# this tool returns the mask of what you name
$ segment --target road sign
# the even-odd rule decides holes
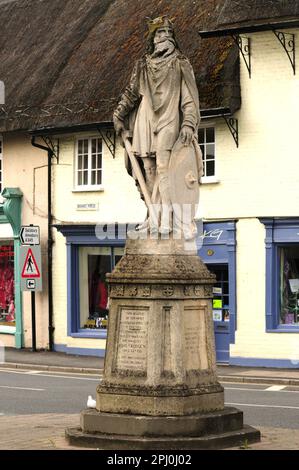
[[[42,290],[42,281],[41,258],[41,250],[40,246],[20,246],[20,261],[21,285],[21,291],[29,291],[33,292]]]
[[[29,226],[23,226],[22,225],[19,237],[20,235],[20,240],[22,245],[39,245],[40,243],[40,227],[31,225]]]
[[[27,279],[26,282],[27,289],[31,291],[34,291],[36,287],[36,283],[35,279]]]

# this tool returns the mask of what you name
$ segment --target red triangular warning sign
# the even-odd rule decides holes
[[[23,268],[21,275],[22,278],[40,278],[40,272],[38,266],[38,265],[33,254],[32,249],[29,248],[27,254]]]

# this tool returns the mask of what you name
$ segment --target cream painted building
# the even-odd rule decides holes
[[[241,74],[242,106],[233,116],[238,122],[238,148],[223,118],[215,117],[203,121],[200,142],[206,149],[206,165],[210,156],[215,162],[215,172],[210,165],[205,169],[211,174],[203,179],[199,216],[204,218],[204,243],[199,253],[218,277],[214,303],[214,315],[218,360],[233,364],[296,367],[299,361],[299,307],[294,300],[297,295],[289,281],[299,275],[299,218],[298,209],[299,203],[298,176],[296,172],[297,144],[299,77],[294,74],[287,55],[271,30],[247,34],[251,44],[251,79],[245,63],[241,61]],[[122,148],[118,143],[114,159],[103,142],[103,186],[96,192],[79,191],[75,184],[78,139],[99,138],[94,133],[86,133],[61,138],[61,161],[66,167],[55,167],[55,214],[65,227],[58,228],[66,235],[67,243],[71,244],[76,230],[67,224],[103,224],[115,221],[121,224],[140,221],[144,216],[144,208],[132,181],[124,169]],[[58,349],[67,351],[92,353],[104,355],[105,333],[96,332],[84,333],[84,322],[78,326],[78,332],[70,331],[67,336],[67,320],[58,314],[61,333],[56,339]],[[55,280],[55,304],[59,311],[67,309],[67,296],[59,275]],[[56,239],[55,257],[67,265],[65,239],[59,234]],[[79,270],[88,252],[86,247],[86,254],[78,254]],[[79,209],[79,204],[92,204],[90,211]],[[297,39],[299,29],[285,29]],[[104,252],[104,248],[94,248],[90,256]],[[86,308],[79,301],[78,316]],[[291,265],[288,273],[284,273],[287,265]],[[68,320],[75,312],[69,311]]]
[[[48,323],[47,256],[47,224],[48,220],[47,195],[47,159],[44,153],[41,153],[32,147],[29,134],[20,133],[1,134],[1,178],[2,194],[0,208],[0,289],[1,293],[0,308],[0,341],[3,346],[32,348],[32,309],[30,292],[21,292],[20,278],[23,267],[20,258],[20,242],[19,235],[21,226],[35,225],[40,227],[40,242],[42,257],[42,268],[41,272],[43,283],[43,292],[36,292],[35,306],[36,310],[36,348],[49,348]]]
[[[213,313],[218,361],[238,365],[284,367],[299,367],[299,231],[297,157],[297,128],[299,124],[298,97],[298,49],[292,46],[299,41],[299,17],[294,15],[294,4],[299,12],[299,1],[286,2],[274,8],[273,4],[243,1],[217,2],[206,2],[205,17],[201,14],[195,2],[185,0],[185,10],[177,19],[178,32],[184,31],[181,43],[191,60],[198,80],[202,118],[199,141],[203,151],[205,172],[200,192],[198,253],[217,276],[214,292]],[[139,14],[146,15],[157,2],[141,0],[133,9],[128,3],[126,14],[132,18],[132,24],[125,29],[121,23],[123,3],[116,0],[117,7],[98,12],[99,18],[85,30],[80,46],[67,41],[68,55],[58,72],[55,83],[49,84],[49,94],[31,117],[26,129],[32,129],[38,142],[43,138],[56,149],[56,158],[52,158],[53,298],[54,350],[69,353],[104,356],[109,312],[109,297],[104,275],[111,271],[123,253],[127,226],[145,220],[145,208],[133,181],[124,168],[123,148],[114,137],[111,127],[111,116],[119,94],[128,80],[128,49],[132,63],[140,55]],[[4,141],[3,163],[19,155],[17,173],[4,173],[5,186],[19,187],[31,205],[23,205],[22,220],[38,224],[47,229],[46,198],[36,201],[31,171],[46,164],[46,153],[30,147],[29,139],[24,147],[14,140],[2,129]],[[38,299],[45,308],[38,331],[43,345],[47,344],[46,290]],[[46,194],[47,168],[39,168],[35,184],[40,186],[40,194]],[[24,316],[25,344],[30,345],[29,302]],[[198,32],[199,24],[205,25],[214,14],[215,19],[207,31]],[[180,3],[174,0],[169,7],[174,17]],[[29,169],[25,183],[21,178],[22,167]],[[187,35],[184,25],[188,18],[191,26]],[[62,10],[60,20],[67,19],[67,11]],[[124,31],[124,38],[117,34],[118,30]]]

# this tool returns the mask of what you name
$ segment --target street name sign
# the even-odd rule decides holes
[[[20,262],[19,267],[21,276],[21,290],[34,292],[42,290],[42,282],[41,249],[40,245],[38,246],[20,246]]]
[[[20,240],[22,245],[40,245],[40,227],[31,225],[29,226],[22,226],[20,232]]]

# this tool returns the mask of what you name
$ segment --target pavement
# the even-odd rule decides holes
[[[10,368],[36,370],[42,370],[73,373],[98,374],[104,371],[104,358],[92,356],[84,356],[72,355],[58,352],[42,351],[33,352],[28,349],[19,350],[12,348],[5,348],[5,352],[4,363],[0,363],[0,368]],[[217,372],[219,381],[228,382],[253,383],[280,385],[288,385],[299,386],[299,363],[297,369],[261,368],[242,367],[217,364]]]
[[[0,416],[0,449],[21,450],[86,450],[83,448],[78,449],[69,445],[64,436],[65,428],[79,426],[80,409],[77,414],[45,413],[32,415]],[[97,357],[68,355],[63,353],[44,351],[33,352],[29,350],[20,350],[5,348],[5,362],[0,364],[0,368],[53,371],[60,372],[94,374],[99,375],[103,371],[104,359]],[[253,368],[217,365],[218,377],[221,382],[232,382],[270,384],[277,384],[299,386],[299,369]],[[228,450],[299,450],[299,429],[289,429],[270,427],[259,427],[263,439],[258,443],[230,449]]]

